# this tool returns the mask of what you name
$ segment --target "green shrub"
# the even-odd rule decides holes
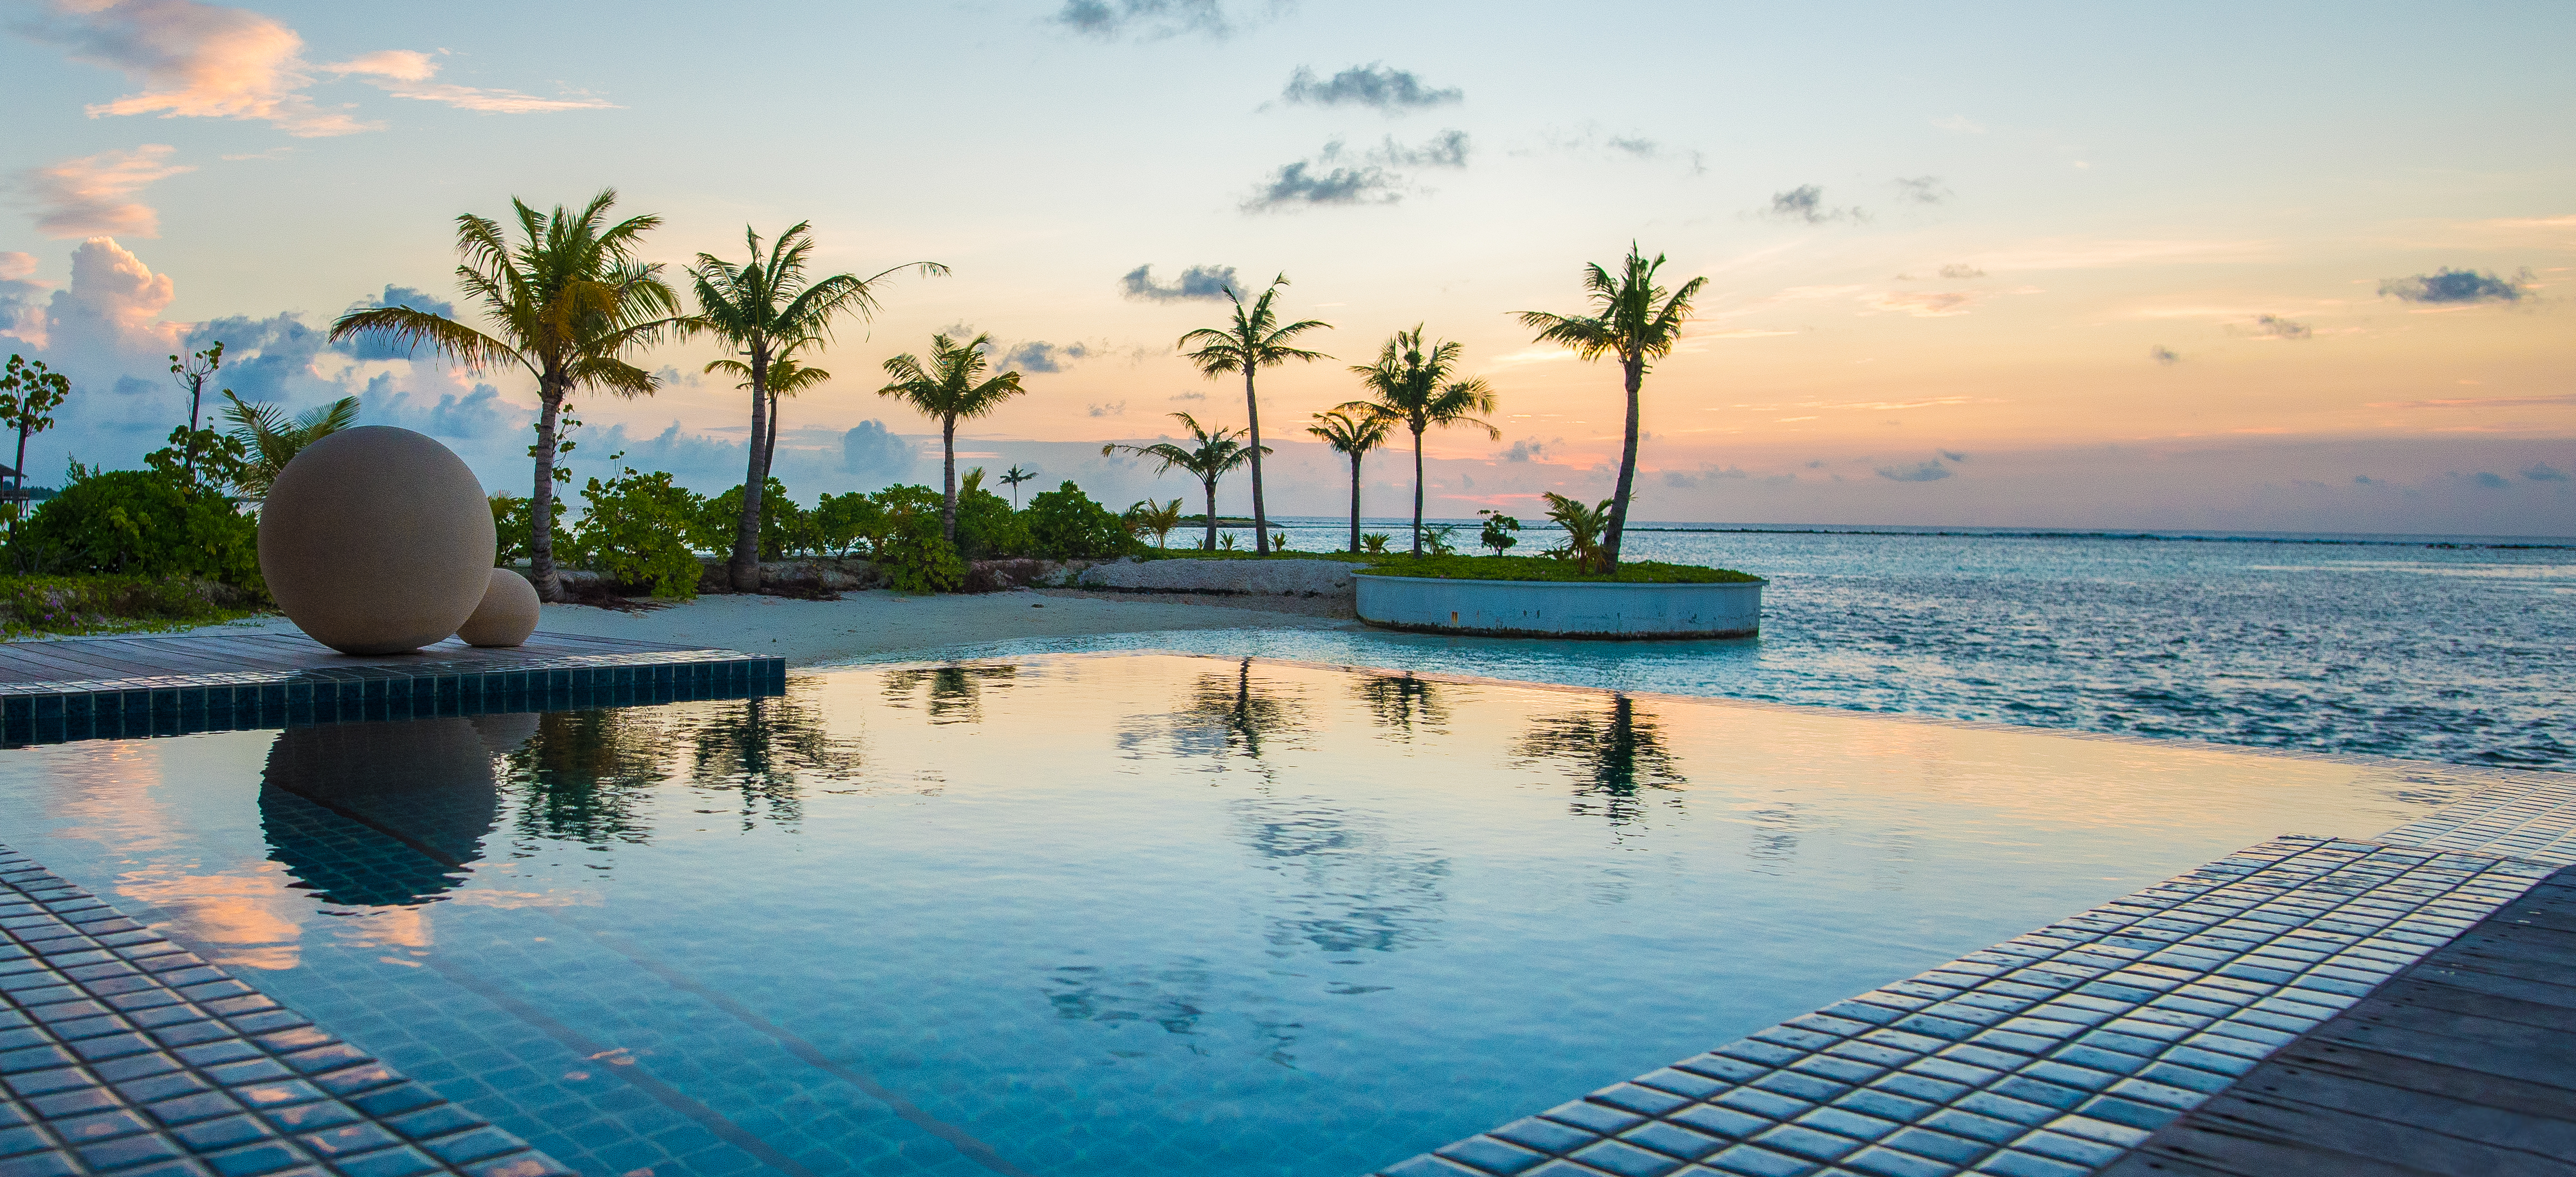
[[[1015,557],[1029,554],[1032,542],[1030,527],[1005,499],[988,490],[961,490],[958,501],[956,529],[958,551],[961,557],[969,561]]]
[[[802,524],[803,511],[790,499],[782,483],[775,476],[765,479],[761,514],[758,558],[767,562],[781,559],[794,548]],[[743,505],[740,485],[702,502],[688,537],[697,550],[725,557],[732,552],[739,533]]]
[[[863,544],[872,552],[875,537],[883,531],[884,509],[863,492],[854,491],[839,495],[825,494],[805,517],[815,550],[838,556],[846,556]]]
[[[1034,494],[1025,513],[1030,555],[1054,560],[1102,558],[1127,554],[1143,547],[1120,516],[1083,494],[1074,482],[1067,480],[1056,490]]]
[[[619,477],[605,484],[593,477],[585,488],[587,507],[575,533],[575,549],[584,564],[623,585],[649,585],[653,597],[694,599],[703,568],[686,534],[701,509],[700,495],[673,484],[669,472],[641,473],[630,467]]]
[[[529,561],[532,557],[530,542],[533,535],[531,499],[505,493],[488,496],[496,531],[496,567]],[[572,540],[563,520],[568,506],[559,494],[551,504],[554,549],[560,562],[572,551]]]
[[[266,592],[258,567],[256,522],[219,494],[187,487],[176,477],[145,471],[85,473],[37,509],[23,528],[18,542],[20,567],[51,574],[115,574],[146,577],[197,577]]]

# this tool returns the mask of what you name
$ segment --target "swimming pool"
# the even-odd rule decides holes
[[[2463,792],[2463,778],[2408,766],[2293,758],[1767,706],[1289,664],[1163,656],[1045,656],[1005,662],[859,668],[797,676],[782,699],[247,732],[23,749],[0,761],[0,838],[242,975],[354,1043],[586,1173],[1357,1174],[2004,938],[2281,832],[2364,836],[2404,822]]]

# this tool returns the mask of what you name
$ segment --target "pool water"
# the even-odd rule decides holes
[[[1242,660],[1058,655],[986,663],[856,668],[794,677],[783,699],[248,732],[14,750],[0,760],[0,838],[585,1173],[1355,1174],[1557,1103],[2283,833],[2371,835],[2463,793],[2468,779],[2431,768],[2273,756],[1752,704]]]

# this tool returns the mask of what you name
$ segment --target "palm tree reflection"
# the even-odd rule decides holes
[[[1449,710],[1442,696],[1446,688],[1408,674],[1364,673],[1357,678],[1355,689],[1377,724],[1410,738],[1418,727],[1433,732],[1445,731],[1449,720]]]
[[[642,845],[650,840],[648,805],[653,791],[664,779],[668,734],[628,710],[594,710],[540,714],[535,734],[505,758],[506,783],[515,800],[514,830],[519,836],[569,841],[600,848],[614,842]]]
[[[1547,761],[1569,770],[1577,785],[1572,811],[1580,815],[1600,815],[1616,828],[1639,822],[1647,813],[1641,790],[1670,790],[1689,782],[1674,768],[1674,759],[1665,746],[1654,714],[1640,711],[1633,700],[1624,694],[1612,695],[1607,715],[1587,711],[1536,720],[1518,748],[1524,763]],[[1678,810],[1681,799],[1676,795],[1665,799],[1666,804]]]
[[[1250,676],[1251,658],[1241,659],[1235,673],[1202,675],[1194,686],[1189,702],[1177,718],[1185,729],[1219,730],[1224,750],[1240,749],[1248,756],[1259,759],[1264,740],[1277,738],[1295,729],[1298,716],[1296,705],[1265,684],[1256,683]]]
[[[803,817],[800,774],[813,773],[838,781],[858,776],[862,763],[859,742],[832,736],[819,709],[791,696],[748,700],[725,705],[708,718],[682,729],[690,748],[693,788],[738,793],[743,829],[753,829],[763,820],[792,829]]]
[[[909,668],[887,671],[884,677],[884,694],[892,706],[908,707],[913,692],[928,684],[927,709],[931,723],[976,723],[982,721],[982,690],[987,683],[1007,687],[1016,676],[1017,667],[1005,664],[963,664],[928,668]]]

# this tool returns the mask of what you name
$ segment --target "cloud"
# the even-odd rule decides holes
[[[1175,402],[1198,401],[1203,401],[1207,399],[1207,394],[1202,391],[1187,391],[1171,395],[1168,399]]]
[[[2471,476],[2471,481],[2480,488],[2499,489],[2507,487],[2509,483],[2505,478],[2490,472],[2480,472]]]
[[[1221,39],[1237,27],[1217,0],[1068,0],[1052,20],[1082,34],[1111,40],[1132,33],[1152,40],[1191,32]]]
[[[1953,472],[1937,460],[1928,460],[1911,466],[1877,468],[1875,472],[1878,476],[1899,482],[1922,483],[1937,481],[1953,477]]]
[[[441,103],[456,108],[487,113],[531,113],[583,109],[618,109],[617,104],[588,96],[565,98],[542,98],[507,89],[471,87],[430,81],[441,67],[429,54],[410,50],[386,50],[362,55],[345,62],[325,64],[318,68],[338,76],[356,76],[399,98]]]
[[[1661,154],[1662,149],[1661,144],[1656,141],[1638,136],[1614,136],[1604,140],[1605,145],[1639,158],[1654,158]]]
[[[8,335],[36,348],[42,348],[46,341],[46,325],[41,298],[51,285],[33,277],[37,264],[35,256],[25,252],[0,251],[0,335]]]
[[[842,470],[861,476],[897,479],[909,473],[917,457],[916,449],[903,439],[891,434],[879,420],[867,420],[846,431],[842,438]]]
[[[2446,268],[2427,274],[2384,280],[2378,288],[2380,295],[2395,297],[2403,301],[2442,305],[2460,305],[2490,302],[2515,302],[2525,297],[2532,274],[2526,268],[2513,281],[2480,271]]]
[[[2549,396],[2432,399],[2398,402],[2368,402],[2365,407],[2384,408],[2478,409],[2570,405],[2576,405],[2576,393]]]
[[[1380,147],[1371,149],[1366,158],[1371,162],[1393,166],[1465,167],[1470,138],[1462,130],[1450,129],[1436,135],[1416,148],[1397,143],[1390,135]],[[1328,148],[1328,156],[1337,154]]]
[[[1116,417],[1125,415],[1127,406],[1125,400],[1106,404],[1095,403],[1087,405],[1087,415],[1094,418]]]
[[[2151,360],[2162,366],[2170,366],[2181,361],[2183,356],[2162,344],[2151,346],[2148,355]]]
[[[1946,450],[1936,450],[1937,454],[1942,458],[1955,463],[1965,462],[1968,458],[1968,454]]]
[[[1917,204],[1934,205],[1944,203],[1953,198],[1954,193],[1942,184],[1939,177],[1927,175],[1910,178],[1898,178],[1892,181],[1900,201]]]
[[[1332,167],[1309,161],[1299,161],[1279,167],[1241,206],[1246,213],[1325,205],[1391,204],[1402,198],[1396,188],[1401,178],[1378,166]]]
[[[73,250],[71,279],[67,287],[52,294],[48,309],[49,348],[107,360],[111,357],[147,360],[179,351],[179,326],[161,322],[161,314],[175,299],[175,285],[167,275],[154,273],[146,263],[108,236],[88,239]]]
[[[2312,339],[2314,332],[2309,324],[2269,314],[2262,314],[2250,325],[2241,329],[2243,334],[2258,338],[2298,341]]]
[[[1154,281],[1150,264],[1142,265],[1122,276],[1120,283],[1124,296],[1131,299],[1161,302],[1189,300],[1226,300],[1228,289],[1236,284],[1236,268],[1231,266],[1195,265],[1186,268],[1172,284],[1161,284]]]
[[[1371,108],[1392,115],[1463,101],[1463,92],[1456,88],[1437,89],[1425,87],[1411,71],[1395,70],[1380,62],[1346,69],[1321,82],[1310,68],[1298,67],[1282,93],[1283,102],[1323,106],[1352,105]]]
[[[1987,276],[1985,271],[1973,265],[1953,263],[1942,266],[1937,275],[1943,279],[1958,280],[1980,279]]]
[[[35,211],[37,230],[52,238],[118,236],[151,238],[158,236],[157,211],[129,198],[160,179],[195,169],[167,162],[175,148],[167,145],[147,144],[128,151],[110,151],[23,170],[7,185],[14,199]]]
[[[2545,463],[2536,463],[2521,470],[2521,475],[2526,479],[2537,482],[2566,482],[2571,480],[2569,475]]]
[[[1969,313],[1985,295],[1970,291],[1890,291],[1876,294],[1865,300],[1868,305],[1880,310],[1897,311],[1920,317],[1950,317]]]
[[[274,18],[244,9],[218,7],[186,0],[95,0],[86,4],[58,6],[53,19],[31,25],[29,33],[68,47],[72,58],[118,70],[143,87],[139,92],[85,108],[91,116],[157,114],[164,118],[193,117],[264,121],[300,137],[335,136],[376,129],[342,110],[319,107],[301,92],[314,81],[300,54],[304,43],[295,31]]]
[[[1756,211],[1757,215],[1784,220],[1799,221],[1809,224],[1866,220],[1866,214],[1857,207],[1833,208],[1823,204],[1823,191],[1820,186],[1810,184],[1774,194],[1769,205]]]
[[[371,378],[361,398],[363,423],[394,425],[434,436],[468,439],[501,437],[515,432],[531,421],[531,414],[519,406],[501,400],[497,387],[480,382],[462,396],[453,393],[441,394],[435,403],[426,403],[426,393],[416,402],[412,394],[394,390],[392,374],[380,374]]]
[[[209,320],[189,328],[181,345],[191,351],[206,349],[218,340],[226,345],[225,359],[216,383],[237,392],[244,400],[267,401],[287,399],[289,381],[316,377],[315,360],[325,348],[326,333],[309,327],[292,314],[282,313],[266,319],[238,315]]]
[[[1059,346],[1042,341],[1030,341],[1013,348],[1001,358],[1001,367],[1036,373],[1060,373],[1066,364],[1086,358],[1093,354],[1093,349],[1079,343]]]
[[[1533,439],[1523,439],[1514,442],[1502,455],[1504,461],[1519,463],[1545,460],[1546,444]]]

